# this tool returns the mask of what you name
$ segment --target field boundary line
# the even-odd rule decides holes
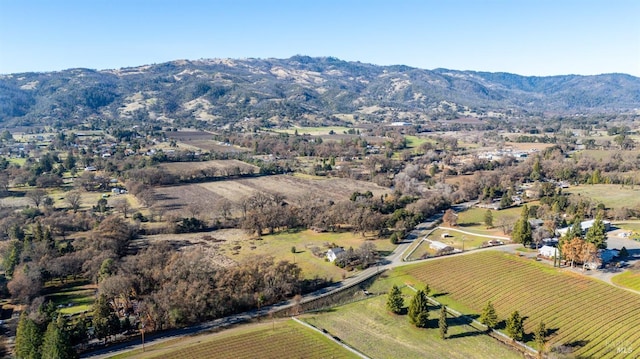
[[[432,229],[421,238],[415,242],[417,242],[417,243],[409,252],[407,255],[403,256],[402,262],[408,262],[408,258],[419,248],[423,241],[425,241],[427,237],[433,233],[433,232],[439,228],[440,227],[436,227]]]
[[[447,230],[458,232],[469,235],[486,238],[496,239],[500,239],[504,240],[511,241],[512,239],[508,237],[499,236],[491,235],[478,234],[471,232],[461,230],[452,228],[450,227],[442,227],[440,226],[436,228],[438,229]]]
[[[302,321],[294,317],[291,317],[294,321],[315,331],[319,333],[328,338],[339,345],[355,354],[364,359],[371,359],[371,358],[360,352],[356,349],[343,342],[342,340],[338,340],[333,336],[328,333],[330,332],[323,331],[308,323]]]
[[[494,329],[491,329],[488,333],[496,335],[504,339],[505,344],[511,343],[516,344],[521,347],[521,348],[537,355],[538,351],[522,342],[514,340],[505,334]],[[487,326],[478,321],[451,308],[447,306],[446,307],[447,312],[454,315],[468,320],[472,323],[484,329],[484,330],[488,329]],[[438,306],[442,306],[442,304],[431,297],[427,296],[427,300],[433,304]],[[418,292],[416,288],[409,284],[404,284],[409,288],[416,292]],[[473,329],[479,330],[477,327],[470,325]]]

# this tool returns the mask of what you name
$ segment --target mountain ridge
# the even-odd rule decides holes
[[[248,118],[278,122],[322,121],[344,114],[355,115],[358,119],[375,122],[401,120],[414,121],[465,116],[486,117],[541,115],[636,113],[640,107],[640,78],[626,74],[529,76],[509,73],[443,69],[428,70],[402,65],[385,66],[342,60],[332,57],[313,57],[296,55],[287,59],[269,58],[176,60],[163,63],[103,70],[78,68],[52,72],[34,72],[0,75],[0,122],[4,125],[44,125],[62,121],[84,121],[95,118],[111,120],[126,119],[159,120],[180,123],[198,121],[210,122],[214,125],[224,125]]]

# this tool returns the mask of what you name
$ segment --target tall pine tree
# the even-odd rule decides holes
[[[512,235],[512,240],[516,243],[520,243],[526,246],[530,244],[533,238],[531,226],[528,220],[529,210],[527,205],[524,205],[522,209],[521,216],[519,220],[514,224]]]
[[[23,312],[20,317],[16,333],[15,346],[15,354],[17,359],[38,359],[42,356],[40,351],[42,340],[42,335],[39,328],[33,320],[29,319],[27,313]]]
[[[524,319],[520,315],[518,311],[514,311],[511,315],[507,320],[506,329],[508,335],[513,339],[517,341],[521,341],[524,337],[524,328],[523,323]]]
[[[418,290],[411,302],[408,311],[409,321],[417,327],[422,328],[426,328],[428,325],[428,303],[426,293],[422,290]]]
[[[587,231],[585,237],[585,242],[591,243],[595,245],[597,249],[606,249],[607,247],[606,239],[607,239],[605,227],[602,217],[602,213],[600,211],[596,216],[593,224]]]
[[[446,308],[443,304],[443,306],[441,306],[440,315],[438,323],[439,327],[439,331],[441,339],[446,339],[448,331],[448,325],[446,320],[447,310],[446,312]]]
[[[396,314],[401,314],[403,310],[404,306],[404,300],[401,292],[397,285],[393,285],[392,289],[388,294],[387,301],[386,305],[388,310]]]
[[[42,348],[42,359],[72,359],[77,357],[70,343],[68,335],[54,322],[50,322],[45,333]]]
[[[546,328],[545,323],[541,321],[536,329],[535,333],[534,334],[534,339],[537,346],[539,357],[540,358],[542,358],[544,352],[546,340]]]
[[[498,322],[498,318],[494,306],[490,300],[483,309],[480,318],[480,322],[488,327],[489,330],[493,329],[497,326]]]

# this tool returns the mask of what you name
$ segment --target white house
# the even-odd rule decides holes
[[[339,254],[344,252],[344,249],[340,247],[336,247],[328,250],[326,255],[328,259],[330,262],[334,262]]]
[[[581,222],[581,228],[583,233],[587,233],[585,232],[592,227],[595,222],[595,219],[590,220]],[[563,228],[557,230],[557,234],[560,236],[565,236],[568,231],[570,227],[571,226]],[[609,231],[610,229],[610,222],[605,220],[603,220],[604,228],[605,226],[605,231]]]
[[[544,245],[538,250],[538,254],[543,257],[548,258],[554,258],[557,254],[557,248],[550,246]]]

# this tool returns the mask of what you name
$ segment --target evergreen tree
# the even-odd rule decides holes
[[[484,223],[488,229],[493,227],[493,218],[492,211],[488,209],[486,210],[484,217]]]
[[[519,220],[515,223],[512,234],[512,238],[514,242],[523,244],[525,246],[531,243],[533,237],[532,232],[531,226],[528,220],[529,210],[525,204],[522,209],[521,216]]]
[[[439,330],[441,339],[446,339],[447,334],[448,330],[448,325],[446,320],[446,316],[447,312],[446,313],[446,308],[443,304],[443,306],[441,306],[440,315],[438,324],[439,326]]]
[[[394,284],[392,288],[388,294],[387,301],[386,305],[388,310],[396,314],[401,314],[404,307],[404,300],[401,292],[399,288]]]
[[[480,317],[480,322],[485,325],[490,329],[494,329],[497,326],[498,322],[498,318],[494,307],[490,300],[483,309],[483,310]]]
[[[94,305],[93,318],[92,320],[96,337],[101,338],[106,340],[107,336],[117,334],[119,331],[119,320],[117,316],[113,311],[105,295],[101,294],[95,302]]]
[[[411,323],[418,327],[422,328],[426,328],[428,324],[428,303],[426,293],[422,290],[418,290],[411,302],[409,306],[408,313],[409,319]]]
[[[541,321],[536,329],[535,333],[534,334],[534,339],[538,349],[539,357],[542,358],[542,354],[543,354],[546,341],[546,328],[545,323]]]
[[[37,325],[27,316],[26,312],[23,312],[20,317],[16,333],[15,346],[15,350],[14,348],[16,358],[21,359],[38,359],[42,356],[40,351],[42,340],[42,335]]]
[[[596,217],[593,224],[587,231],[585,237],[585,241],[593,244],[599,249],[606,249],[607,245],[606,240],[607,239],[606,234],[605,226],[603,221],[601,212],[599,212]]]
[[[506,329],[507,333],[513,340],[520,341],[524,338],[524,332],[523,319],[520,315],[518,311],[514,311],[508,319],[507,318]]]
[[[627,258],[629,255],[628,251],[625,246],[623,246],[620,251],[618,256],[623,259]]]
[[[54,322],[50,322],[45,333],[42,348],[42,359],[71,359],[77,357],[70,344],[68,335]]]
[[[500,203],[500,207],[501,209],[509,207],[513,204],[513,201],[507,192],[504,192],[501,198]]]
[[[537,181],[541,179],[542,178],[541,173],[541,166],[539,158],[536,158],[536,159],[533,165],[531,174],[530,175],[530,179],[533,181]]]
[[[576,215],[573,222],[565,235],[566,239],[571,240],[574,238],[583,238],[583,234],[581,224],[582,220],[583,222],[583,217],[579,215]]]

